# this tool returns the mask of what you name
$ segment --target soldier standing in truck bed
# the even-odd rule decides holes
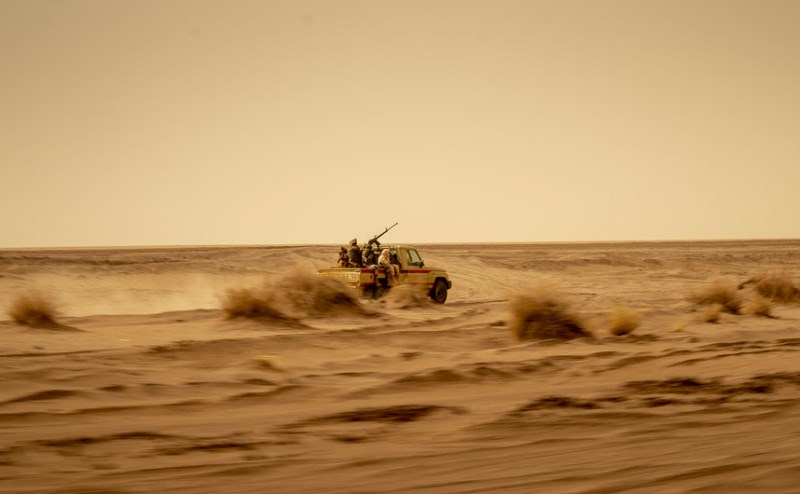
[[[362,267],[362,255],[361,250],[358,246],[357,241],[355,238],[350,241],[350,245],[348,249],[348,261],[351,267]]]
[[[338,267],[340,267],[344,268],[349,267],[349,264],[347,247],[343,246],[341,246],[337,263]]]
[[[364,248],[363,253],[363,263],[364,267],[368,267],[377,264],[377,256],[376,251],[374,245],[378,242],[371,239]]]

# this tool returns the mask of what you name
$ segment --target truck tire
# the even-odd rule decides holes
[[[370,300],[376,300],[381,298],[385,295],[387,290],[379,284],[376,285],[364,287],[361,292],[363,298]]]
[[[430,299],[435,303],[444,304],[447,299],[447,291],[448,293],[447,284],[441,279],[437,279],[434,284],[429,294]]]

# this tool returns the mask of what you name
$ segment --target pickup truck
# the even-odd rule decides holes
[[[428,291],[428,295],[434,303],[444,304],[452,284],[446,271],[438,268],[426,266],[415,247],[404,245],[382,245],[380,249],[389,249],[391,258],[399,267],[399,274],[396,284],[410,284],[425,287]],[[318,270],[319,275],[325,278],[338,280],[360,291],[361,295],[367,298],[381,298],[390,288],[386,275],[381,267],[368,266],[347,268],[341,267],[324,268]],[[376,250],[376,259],[380,251]]]

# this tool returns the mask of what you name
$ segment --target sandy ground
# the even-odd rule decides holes
[[[462,492],[577,493],[787,493],[800,491],[800,314],[799,304],[775,304],[770,318],[724,314],[716,325],[702,321],[702,311],[686,300],[687,293],[718,278],[738,282],[763,273],[785,270],[797,279],[800,241],[738,241],[730,242],[418,246],[428,265],[447,268],[454,284],[448,303],[402,309],[388,302],[364,302],[369,315],[308,316],[295,323],[227,318],[219,301],[228,289],[255,286],[296,266],[326,267],[334,264],[339,246],[298,246],[0,251],[0,491],[20,493],[358,493],[381,492],[446,493]],[[544,282],[569,298],[596,338],[565,341],[517,341],[510,330],[509,299]],[[9,321],[4,311],[20,293],[36,289],[60,307],[60,328],[26,328]],[[609,335],[606,314],[617,305],[639,312],[642,325],[630,336]]]

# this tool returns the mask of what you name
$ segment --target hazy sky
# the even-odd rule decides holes
[[[0,247],[189,244],[345,243],[355,235],[361,240],[398,221],[387,240],[407,242],[627,240],[800,237],[800,0],[733,0],[363,0],[0,0]]]

